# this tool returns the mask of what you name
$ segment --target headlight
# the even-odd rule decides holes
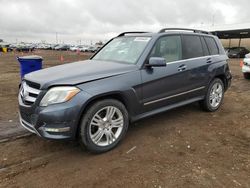
[[[41,101],[40,104],[40,106],[47,106],[51,104],[63,103],[64,102],[68,101],[73,98],[76,94],[80,92],[80,89],[79,89],[75,87],[68,86],[63,87],[59,86],[57,87],[51,88],[45,95]]]

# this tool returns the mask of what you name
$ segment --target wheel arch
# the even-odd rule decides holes
[[[95,96],[94,96],[88,100],[82,108],[80,113],[80,117],[78,118],[76,131],[75,136],[76,137],[77,137],[79,136],[79,132],[80,126],[82,119],[83,118],[85,113],[90,107],[91,106],[98,101],[106,99],[114,99],[119,101],[124,105],[128,112],[129,115],[130,113],[130,108],[129,106],[127,97],[126,97],[120,92],[113,92],[111,93],[106,93],[101,95]],[[130,120],[130,115],[129,117],[129,122]]]
[[[219,78],[221,81],[222,79],[222,81],[224,85],[224,90],[226,91],[228,88],[228,82],[226,78],[226,75],[224,74],[218,74],[220,75],[216,75],[214,78],[214,79],[211,80],[211,81],[215,79],[215,78]]]

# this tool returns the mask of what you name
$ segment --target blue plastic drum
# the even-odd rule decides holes
[[[27,75],[28,73],[42,69],[42,59],[43,61],[42,57],[34,55],[33,56],[29,56],[17,57],[18,62],[19,60],[20,66],[20,73],[22,79],[26,73]]]

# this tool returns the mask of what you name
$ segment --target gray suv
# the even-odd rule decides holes
[[[211,112],[215,111],[221,106],[224,94],[230,85],[231,75],[227,61],[227,57],[219,39],[208,32],[196,30],[173,28],[166,28],[157,33],[135,32],[125,32],[112,39],[88,60],[57,66],[27,74],[23,79],[19,94],[20,124],[30,131],[46,139],[78,139],[82,146],[96,153],[105,152],[115,147],[123,138],[131,122],[184,105],[198,101],[203,109]]]

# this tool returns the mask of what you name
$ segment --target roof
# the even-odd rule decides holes
[[[250,38],[250,28],[246,28],[248,29],[242,29],[228,30],[212,31],[213,34],[218,36],[218,38],[223,39],[233,39],[246,38]]]

